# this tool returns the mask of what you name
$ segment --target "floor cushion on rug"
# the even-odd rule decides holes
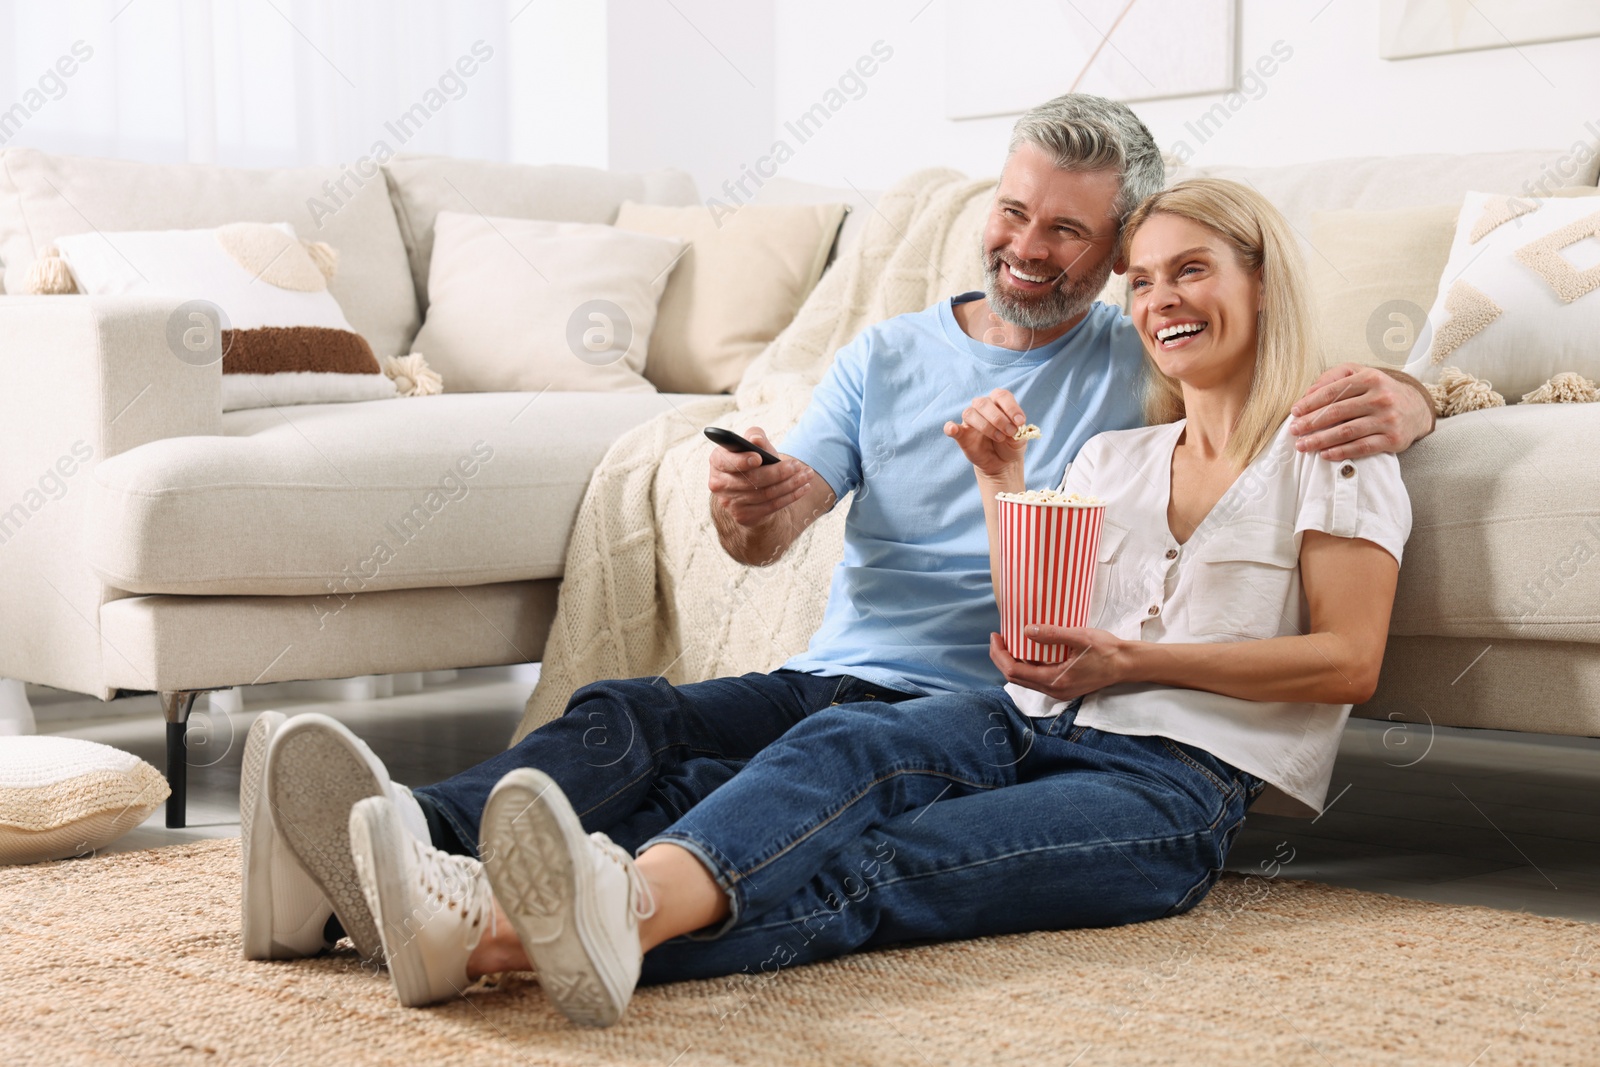
[[[129,753],[87,740],[48,736],[9,737],[0,742],[0,864],[23,864],[82,855],[110,843],[141,823],[168,797],[169,787],[155,767]]]

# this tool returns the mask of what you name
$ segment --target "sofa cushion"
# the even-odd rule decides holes
[[[820,278],[845,216],[845,205],[748,205],[725,218],[702,206],[668,207],[625,201],[616,220],[617,229],[680,238],[688,242],[661,295],[643,375],[661,391],[699,393],[731,392],[736,388],[747,366],[791,321]]]
[[[1600,404],[1518,405],[1468,413],[1440,420],[1436,431],[1401,456],[1402,472],[1412,499],[1414,520],[1401,571],[1390,631],[1395,635],[1567,641],[1600,643],[1600,466],[1590,458],[1600,452]]]
[[[1405,364],[1436,292],[1449,251],[1459,204],[1449,203],[1374,211],[1346,210],[1312,212],[1308,240],[1315,253],[1306,257],[1318,335],[1325,364],[1352,362],[1399,369]]]
[[[643,374],[661,296],[686,249],[682,240],[626,231],[609,225],[500,218],[446,211],[437,216],[429,282],[431,302],[413,346],[442,377],[445,392],[622,392],[654,390]]]
[[[569,532],[592,471],[609,445],[627,429],[686,401],[666,394],[550,394],[480,393],[231,412],[222,417],[224,435],[179,437],[152,442],[106,460],[95,468],[89,497],[86,542],[87,561],[110,586],[133,593],[322,595],[346,597],[365,591],[513,581],[561,576]]]
[[[563,222],[613,223],[623,200],[630,199],[649,204],[684,205],[698,202],[693,178],[683,171],[665,170],[634,174],[564,164],[531,165],[455,159],[447,157],[399,155],[383,166],[409,260],[417,302],[425,311],[435,216],[441,211],[469,212],[487,216]]]
[[[1429,315],[1429,329],[1412,351],[1404,371],[1428,384],[1439,383],[1445,368],[1455,368],[1491,382],[1509,404],[1533,393],[1556,375],[1575,372],[1588,379],[1600,378],[1600,353],[1593,342],[1600,328],[1600,278],[1593,269],[1593,235],[1600,231],[1600,213],[1596,199],[1523,198],[1472,192],[1462,204],[1447,265]]]
[[[1309,232],[1312,212],[1357,208],[1372,211],[1459,201],[1470,190],[1523,195],[1549,195],[1559,186],[1596,185],[1600,170],[1600,154],[1591,150],[1581,163],[1571,150],[1549,150],[1462,154],[1425,154],[1351,158],[1272,167],[1221,165],[1173,168],[1169,182],[1198,177],[1227,178],[1252,185],[1278,207],[1304,238]]]
[[[1353,210],[1313,211],[1307,242],[1315,252],[1306,258],[1324,359],[1329,365],[1346,361],[1396,368],[1404,366],[1425,323],[1450,256],[1461,201],[1452,199],[1449,203],[1374,211]],[[1555,189],[1554,195],[1559,198],[1600,196],[1600,189],[1592,186]]]
[[[299,237],[328,243],[339,253],[339,269],[327,287],[349,320],[379,357],[406,352],[421,321],[398,227],[384,182],[376,172],[364,178],[353,168],[315,167],[253,170],[189,164],[159,164],[47,154],[33,149],[9,148],[0,153],[0,252],[8,293],[23,293],[26,272],[43,247],[66,235],[90,232],[209,228],[242,221],[269,222],[290,221]],[[330,194],[330,178],[341,182]]]

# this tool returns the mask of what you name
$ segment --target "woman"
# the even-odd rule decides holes
[[[1000,691],[833,707],[802,722],[631,859],[600,833],[588,838],[557,786],[537,770],[516,770],[498,784],[483,818],[483,870],[412,843],[420,870],[450,864],[432,883],[455,883],[461,908],[475,920],[462,944],[458,977],[533,968],[557,1005],[575,1022],[605,1026],[621,1016],[636,983],[733,975],[750,984],[785,967],[885,942],[1128,923],[1184,912],[1206,896],[1249,806],[1267,788],[1275,810],[1310,815],[1321,809],[1347,711],[1375,689],[1410,508],[1393,455],[1331,463],[1295,451],[1286,416],[1316,372],[1298,250],[1283,218],[1259,195],[1236,183],[1200,179],[1156,194],[1134,211],[1122,235],[1133,313],[1150,363],[1149,427],[1093,437],[1069,467],[1060,488],[1106,500],[1090,628],[1038,634],[1074,649],[1064,666],[1017,663],[994,636],[990,654],[1010,684]],[[351,812],[352,842],[402,1001],[419,1004],[457,984],[421,976],[399,927],[373,858],[405,851],[391,804],[372,797]],[[995,549],[995,494],[1024,489],[1024,414],[1007,393],[977,399],[946,432],[974,464]]]

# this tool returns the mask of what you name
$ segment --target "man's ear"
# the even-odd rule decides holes
[[[1128,265],[1125,259],[1120,255],[1114,260],[1113,267],[1113,272],[1117,275],[1125,275]]]

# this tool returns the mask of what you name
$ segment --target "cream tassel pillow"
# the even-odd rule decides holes
[[[400,397],[409,397],[439,394],[443,392],[442,376],[429,367],[422,353],[414,352],[408,355],[384,357],[382,370],[395,384]]]

